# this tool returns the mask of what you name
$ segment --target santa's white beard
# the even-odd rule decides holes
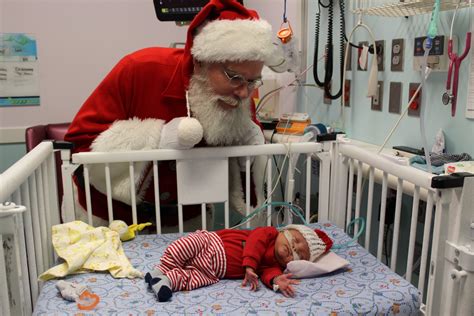
[[[215,146],[220,146],[237,145],[242,144],[245,135],[249,130],[251,122],[250,107],[250,98],[238,100],[237,98],[222,96],[214,93],[207,82],[207,78],[201,75],[194,74],[191,78],[188,95],[189,102],[191,111],[194,117],[200,122],[203,127],[203,137],[207,144]],[[218,103],[219,99],[231,105],[239,104],[233,109],[224,109]]]

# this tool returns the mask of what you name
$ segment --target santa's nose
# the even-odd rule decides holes
[[[249,85],[245,83],[235,89],[233,93],[241,99],[245,99],[249,97],[250,93],[248,86]]]

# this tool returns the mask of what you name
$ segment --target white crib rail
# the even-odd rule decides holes
[[[25,206],[27,210],[18,220],[24,227],[24,232],[16,236],[21,251],[19,255],[20,262],[18,279],[21,280],[21,290],[26,299],[22,300],[16,297],[9,298],[13,314],[21,312],[26,315],[31,314],[34,305],[39,292],[38,275],[51,266],[55,259],[51,241],[51,226],[59,223],[59,213],[57,192],[56,173],[53,146],[51,142],[43,142],[8,169],[0,175],[0,203],[12,202],[16,204]],[[13,272],[18,268],[12,267]]]
[[[384,231],[386,214],[388,188],[396,190],[393,229],[393,240],[391,244],[390,260],[389,265],[390,269],[397,272],[411,282],[413,276],[414,264],[419,265],[420,269],[417,286],[423,298],[426,285],[428,281],[428,289],[425,300],[427,306],[435,306],[433,310],[439,310],[440,293],[442,288],[444,242],[442,218],[455,211],[451,203],[453,193],[461,189],[433,189],[430,184],[434,175],[408,166],[403,166],[372,150],[359,146],[341,138],[335,145],[333,172],[337,179],[332,185],[330,219],[340,227],[345,227],[354,218],[361,216],[362,208],[361,200],[366,199],[368,205],[363,216],[367,218],[365,235],[360,237],[359,242],[364,245],[367,250],[371,251],[372,230],[372,219],[374,215],[374,189],[375,183],[381,184],[381,191],[379,221],[376,254],[378,260],[383,261],[384,238],[387,238]],[[411,215],[406,265],[398,261],[399,253],[407,251],[406,245],[399,244],[401,235],[400,228],[402,209],[402,198],[404,194],[412,197]],[[417,235],[422,229],[422,241],[421,256],[418,262],[413,262]],[[425,216],[423,227],[418,227],[419,205],[420,201],[426,201]],[[368,179],[367,196],[364,190],[365,179]],[[357,223],[354,228],[355,235],[359,228]],[[354,176],[357,180],[354,189]],[[430,269],[427,275],[428,261]],[[425,310],[424,303],[421,311]],[[433,224],[433,215],[435,219]]]
[[[113,211],[110,178],[111,163],[128,163],[130,179],[134,178],[136,163],[150,162],[153,167],[153,182],[156,198],[160,195],[158,184],[158,173],[157,162],[168,160],[177,160],[178,204],[179,231],[183,232],[182,211],[182,205],[201,204],[204,211],[206,203],[213,203],[220,202],[225,203],[225,227],[229,227],[228,186],[228,159],[234,157],[245,157],[246,176],[245,180],[247,191],[243,196],[250,197],[250,165],[251,157],[270,155],[290,155],[289,160],[296,155],[305,154],[307,166],[306,171],[310,173],[306,177],[306,195],[310,196],[311,187],[310,182],[311,163],[314,154],[321,151],[321,145],[316,143],[294,143],[290,144],[271,144],[251,146],[247,146],[204,148],[196,148],[184,151],[167,149],[129,152],[116,152],[100,153],[96,152],[80,153],[72,155],[72,162],[74,166],[68,169],[75,170],[79,164],[84,166],[84,174],[86,205],[89,223],[93,223],[92,218],[92,213],[89,170],[91,165],[103,164],[105,173],[109,220],[113,220]],[[133,222],[137,222],[136,194],[133,180],[130,190]],[[73,199],[65,196],[64,200],[69,203],[64,209],[67,220],[74,218],[74,207],[72,203]],[[210,178],[222,177],[221,181],[213,183],[206,182],[208,192],[213,192],[213,197],[206,194],[201,190],[203,178]],[[292,167],[288,171],[289,180],[285,200],[292,201],[293,191]],[[157,233],[161,233],[160,204],[156,202],[155,209],[156,213]],[[270,158],[268,158],[266,178],[271,179],[272,171]],[[310,202],[309,197],[306,201],[306,219],[309,220]],[[65,194],[72,193],[72,189],[67,187],[73,183],[65,180]],[[250,198],[246,198],[246,215],[250,215]],[[206,171],[200,173],[199,177],[190,175],[190,170]],[[267,194],[271,193],[271,188],[267,185]],[[186,195],[179,193],[185,187]],[[206,224],[205,219],[203,219],[203,228]],[[285,218],[291,218],[289,213]],[[63,158],[67,163],[68,157]],[[266,223],[270,224],[270,217]],[[193,164],[192,168],[189,164]]]

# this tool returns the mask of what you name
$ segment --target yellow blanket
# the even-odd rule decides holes
[[[133,267],[124,253],[118,233],[106,227],[99,227],[95,228],[81,221],[74,221],[68,223],[52,226],[52,243],[57,253],[65,262],[52,268],[40,275],[40,280],[48,280],[53,278],[65,276],[69,274],[82,273],[93,271],[109,271],[114,278],[130,278],[143,277],[142,273]]]

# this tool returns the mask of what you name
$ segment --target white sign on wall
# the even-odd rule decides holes
[[[11,106],[40,105],[40,100],[37,49],[36,40],[32,35],[20,33],[0,33],[0,107]]]

